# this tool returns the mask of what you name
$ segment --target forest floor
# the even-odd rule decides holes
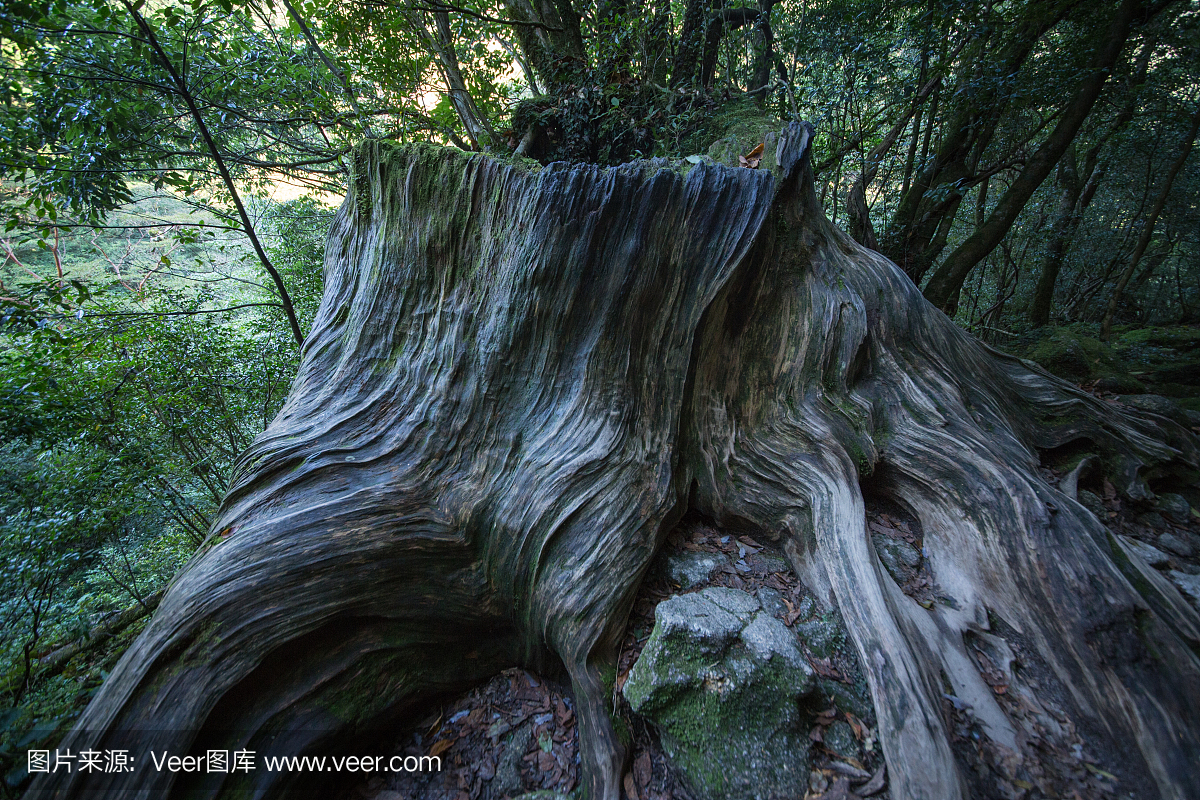
[[[1101,396],[1135,397],[1141,395],[1164,396],[1190,412],[1200,413],[1200,326],[1117,326],[1109,343],[1100,342],[1096,325],[1075,324],[1033,331],[1000,343],[1004,349],[1035,362],[1054,374]]]

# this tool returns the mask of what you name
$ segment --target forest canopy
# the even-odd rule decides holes
[[[0,756],[9,797],[28,786],[23,752],[62,736],[156,606],[168,581],[209,536],[238,459],[283,405],[322,298],[325,236],[366,142],[431,142],[533,168],[561,161],[609,166],[652,157],[760,165],[764,133],[801,119],[814,125],[809,152],[818,200],[832,222],[898,265],[923,295],[976,338],[1027,358],[1100,395],[1169,397],[1185,412],[1200,412],[1200,158],[1192,153],[1200,120],[1200,2],[1185,0],[890,2],[883,0],[594,0],[265,2],[15,0],[0,8],[0,441]]]

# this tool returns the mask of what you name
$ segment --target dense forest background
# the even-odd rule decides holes
[[[417,0],[234,2],[19,0],[0,9],[0,259],[0,764],[9,796],[26,785],[23,752],[61,736],[153,609],[166,583],[204,541],[239,454],[271,419],[286,396],[305,334],[321,300],[323,239],[363,138],[432,141],[506,158],[615,164],[648,157],[699,159],[738,146],[748,169],[758,162],[745,137],[788,118],[816,125],[813,160],[821,202],[833,222],[898,263],[933,302],[990,345],[1023,355],[1094,391],[1154,403],[1159,395],[1200,413],[1200,159],[1190,157],[1200,117],[1200,2],[782,0],[743,4],[706,0],[555,0],[463,3]]]

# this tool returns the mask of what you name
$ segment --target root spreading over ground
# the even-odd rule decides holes
[[[700,163],[641,162],[610,169],[554,164],[537,171],[451,150],[368,143],[357,152],[352,190],[334,225],[326,255],[326,294],[285,409],[245,455],[207,547],[174,582],[146,630],[117,667],[63,746],[185,752],[245,748],[260,756],[342,751],[436,696],[475,685],[512,666],[569,676],[578,735],[579,779],[593,800],[618,800],[627,751],[613,729],[612,698],[625,625],[643,578],[671,528],[688,510],[782,550],[802,585],[840,613],[869,691],[892,797],[952,800],[972,792],[959,741],[966,706],[996,771],[1016,777],[1034,759],[1024,719],[1069,742],[1071,725],[1087,725],[1099,747],[1129,753],[1127,769],[1149,797],[1200,797],[1200,615],[1138,553],[1042,471],[1040,454],[1075,448],[1129,504],[1152,499],[1154,485],[1197,468],[1196,436],[1164,417],[1115,408],[970,338],[930,305],[893,263],[858,246],[826,221],[812,193],[807,126],[794,124],[767,141],[759,170]],[[138,789],[157,797],[275,796],[313,787],[316,777],[274,772],[182,774],[151,770],[50,776],[33,790],[71,798],[99,788]],[[920,531],[923,565],[910,575],[887,570],[867,519],[864,491],[909,513]],[[1013,672],[1018,654],[1058,688],[1053,710]]]

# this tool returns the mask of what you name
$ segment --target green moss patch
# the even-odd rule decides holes
[[[697,593],[673,597],[657,606],[655,626],[622,691],[634,710],[652,722],[661,734],[664,750],[703,800],[800,796],[805,792],[808,773],[807,717],[801,710],[815,686],[814,674],[797,646],[794,635],[749,593],[715,586]]]

